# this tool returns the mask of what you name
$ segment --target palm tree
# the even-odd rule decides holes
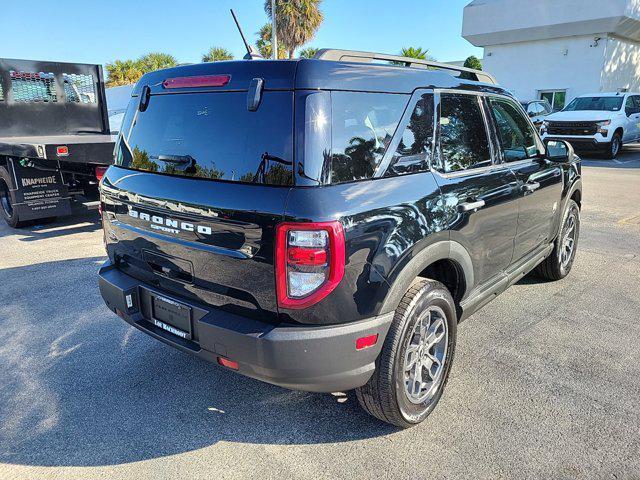
[[[105,64],[108,75],[106,86],[111,87],[132,84],[138,81],[143,74],[143,73],[136,61],[132,60],[115,60],[114,62]]]
[[[256,46],[263,57],[267,59],[272,57],[272,23],[268,23],[262,26],[259,32],[255,32],[258,37],[255,43]],[[278,45],[278,58],[286,58],[286,52],[284,47],[281,42]]]
[[[144,74],[153,71],[164,68],[169,68],[177,65],[177,60],[171,55],[163,53],[150,53],[140,57],[136,60],[115,60],[114,62],[105,64],[108,75],[106,86],[109,87],[132,84],[137,82]]]
[[[420,47],[406,47],[401,50],[400,55],[404,57],[426,60],[435,61],[434,57],[430,55],[428,49],[423,49]]]
[[[202,55],[202,62],[211,62],[231,60],[234,58],[232,53],[226,49],[222,47],[211,47],[208,52]]]
[[[178,62],[172,55],[164,53],[153,52],[141,56],[137,61],[144,74],[145,73],[161,69],[177,66]]]
[[[295,50],[312,39],[324,19],[319,7],[322,0],[276,0],[276,13],[277,35],[288,52],[288,58],[293,58]],[[270,19],[272,17],[271,4],[271,0],[265,0],[265,11]]]
[[[317,54],[320,49],[312,47],[308,47],[298,52],[299,53],[299,57],[302,58],[312,58]]]

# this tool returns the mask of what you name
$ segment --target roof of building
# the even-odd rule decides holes
[[[640,0],[607,0],[595,1],[573,0],[474,0],[464,8],[463,37],[476,46],[487,46],[580,35],[597,35],[608,34],[640,42]]]

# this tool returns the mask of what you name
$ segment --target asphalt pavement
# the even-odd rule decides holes
[[[424,424],[404,431],[380,423],[360,410],[353,394],[315,394],[289,391],[243,377],[163,345],[128,326],[105,307],[98,292],[96,272],[105,255],[96,211],[81,211],[63,222],[14,230],[0,224],[0,479],[5,479],[288,478],[514,478],[640,478],[640,147],[627,147],[616,162],[585,159],[582,229],[578,255],[571,275],[561,282],[546,282],[528,276],[461,325],[456,356],[449,384],[440,404]]]

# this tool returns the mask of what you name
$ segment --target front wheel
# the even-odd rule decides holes
[[[562,228],[555,242],[554,248],[551,254],[538,266],[537,273],[544,278],[550,280],[560,280],[568,275],[574,262],[577,251],[578,242],[580,230],[580,208],[574,200],[569,200],[563,219]]]
[[[619,153],[622,148],[622,137],[620,133],[615,133],[609,146],[609,148],[606,153],[608,159],[615,159]]]
[[[399,427],[406,428],[419,424],[430,414],[442,396],[449,375],[455,348],[457,324],[456,309],[449,291],[438,281],[422,279],[414,284],[405,295],[396,310],[393,321],[384,343],[382,351],[376,362],[376,370],[367,384],[357,389],[356,394],[360,404],[368,413],[381,420]]]

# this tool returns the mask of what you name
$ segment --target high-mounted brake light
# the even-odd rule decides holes
[[[345,240],[343,227],[339,221],[315,223],[287,223],[279,224],[276,229],[275,268],[278,306],[288,309],[302,309],[319,302],[335,289],[344,275],[345,259]]]
[[[211,87],[221,87],[229,83],[230,79],[230,75],[207,75],[203,76],[193,76],[169,78],[163,81],[162,86],[167,89],[186,88]]]

